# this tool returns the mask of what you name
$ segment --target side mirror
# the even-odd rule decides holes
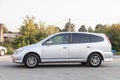
[[[52,43],[52,41],[48,41],[47,40],[46,45],[51,45]]]

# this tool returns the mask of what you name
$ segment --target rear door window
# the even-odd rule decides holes
[[[72,33],[71,38],[72,36],[71,41],[71,43],[88,43],[90,41],[87,35],[86,37],[86,34],[74,33]]]

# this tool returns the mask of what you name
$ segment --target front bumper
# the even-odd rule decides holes
[[[14,53],[11,57],[14,63],[23,63],[23,59],[22,55],[14,55]]]

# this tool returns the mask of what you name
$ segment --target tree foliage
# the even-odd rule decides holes
[[[88,27],[88,32],[92,32],[95,31],[91,28],[93,27]]]
[[[31,18],[27,16],[26,17],[24,20],[23,24],[20,29],[21,34],[27,36],[31,36],[37,33],[38,31],[38,26],[35,25],[38,24],[34,22],[34,19],[36,18],[32,17]]]
[[[61,31],[67,32],[71,32],[75,31],[74,27],[75,29],[75,25],[73,23],[72,24],[70,19],[69,18],[69,23],[68,21],[65,25],[65,28]]]
[[[86,25],[81,25],[81,26],[78,31],[81,32],[87,32],[87,30],[85,26]]]
[[[50,25],[46,26],[45,23],[39,22],[38,24],[34,22],[35,18],[33,17],[31,17],[31,18],[27,16],[24,20],[23,24],[20,28],[19,31],[20,29],[21,36],[15,39],[14,42],[15,47],[17,48],[27,45],[31,44],[36,43],[46,37],[54,33],[59,32],[59,29],[54,26]]]
[[[110,39],[112,43],[113,47],[113,49],[117,49],[115,50],[120,51],[120,24],[113,24],[110,29],[110,34],[109,32]]]
[[[103,34],[104,30],[104,29],[106,26],[107,25],[97,24],[95,28],[95,32],[100,33],[102,32]]]

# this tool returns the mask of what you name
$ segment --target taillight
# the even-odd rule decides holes
[[[111,43],[108,36],[105,35],[109,44],[111,44]]]

